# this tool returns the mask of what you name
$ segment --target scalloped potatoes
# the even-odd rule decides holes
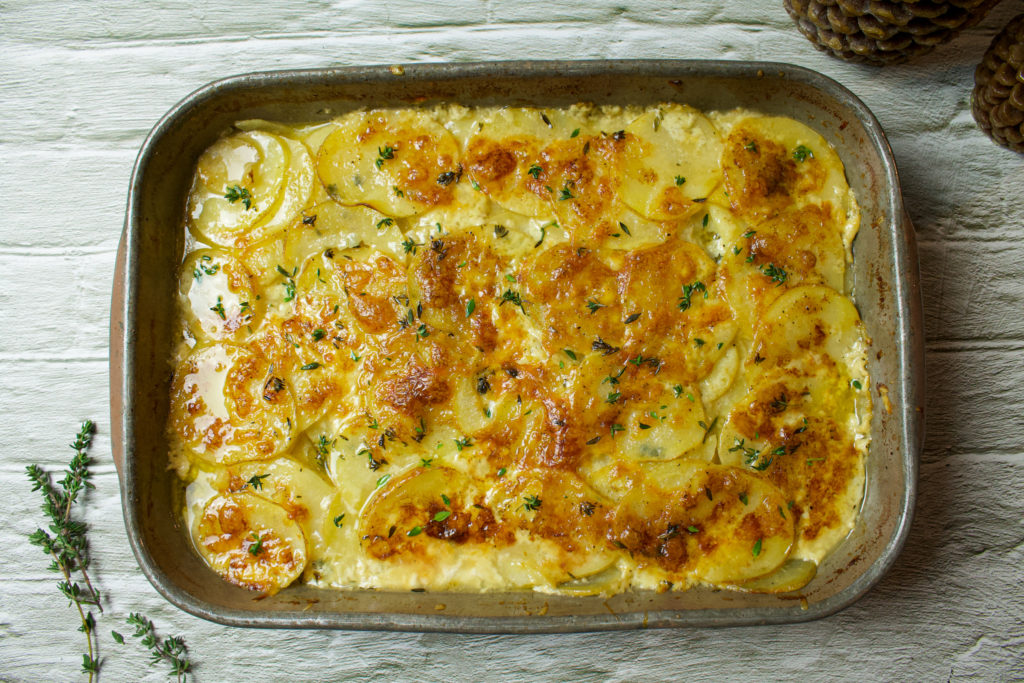
[[[353,111],[330,123],[305,126],[245,120],[199,158],[182,228],[193,236],[180,270],[178,332],[169,424],[172,464],[187,486],[184,513],[196,550],[229,582],[271,594],[298,579],[324,587],[479,591],[521,589],[588,595],[635,589],[684,589],[697,583],[761,592],[797,590],[813,578],[816,566],[852,529],[861,500],[871,409],[864,329],[844,283],[860,216],[839,158],[822,137],[797,121],[745,112],[703,113],[675,103],[642,108],[577,105],[566,109],[437,107]]]

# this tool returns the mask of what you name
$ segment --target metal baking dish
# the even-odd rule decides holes
[[[261,627],[490,632],[561,632],[689,625],[731,625],[797,622],[826,616],[852,603],[880,579],[894,561],[908,533],[913,506],[923,421],[923,329],[914,231],[905,213],[891,150],[875,117],[851,92],[821,74],[792,65],[717,61],[593,61],[585,62],[509,62],[368,67],[248,74],[212,83],[182,100],[158,123],[144,143],[133,171],[113,293],[110,356],[111,417],[114,455],[120,476],[124,516],[132,548],[145,575],[168,600],[190,613],[224,624]],[[220,580],[192,550],[174,507],[175,475],[167,470],[165,426],[168,413],[175,271],[183,249],[181,224],[191,173],[199,153],[237,120],[255,118],[301,121],[324,120],[357,106],[432,103],[566,105],[581,101],[622,104],[679,101],[706,110],[740,107],[797,118],[821,133],[838,150],[863,212],[854,268],[856,299],[872,341],[868,365],[874,379],[875,407],[863,510],[854,532],[823,563],[815,580],[796,594],[762,595],[707,589],[662,593],[630,592],[609,598],[553,596],[528,592],[477,594],[321,590],[295,585],[265,599]]]

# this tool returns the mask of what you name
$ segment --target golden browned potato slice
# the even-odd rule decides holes
[[[263,310],[256,279],[244,265],[225,252],[218,249],[202,249],[191,253],[182,265],[179,286],[181,305],[189,331],[200,341],[240,341],[245,339],[258,324]]]
[[[348,205],[366,204],[390,216],[409,216],[452,202],[455,187],[461,182],[463,173],[458,146],[452,135],[426,112],[377,110],[370,112],[356,112],[339,120],[337,129],[325,139],[319,151],[317,163],[319,177],[331,196],[338,202]]]
[[[253,590],[273,594],[290,584],[302,573],[307,561],[306,543],[302,530],[285,509],[265,498],[246,491],[219,495],[210,500],[198,522],[196,539],[198,549],[210,566],[230,583]]]
[[[793,521],[784,515],[785,499],[773,485],[737,468],[710,464],[700,461],[676,460],[670,462],[645,464],[646,481],[629,492],[616,507],[609,537],[641,559],[641,563],[661,568],[674,581],[691,577],[717,585],[746,581],[772,572],[787,559],[793,540]]]
[[[520,214],[548,219],[552,217],[547,189],[547,174],[541,165],[541,151],[553,138],[552,128],[543,122],[540,110],[532,108],[505,108],[497,111],[487,118],[467,143],[465,153],[465,165],[471,179],[491,199],[507,209]]]
[[[221,344],[198,348],[177,367],[172,385],[171,406],[171,425],[181,445],[190,452],[207,461],[226,464],[247,460],[267,460],[279,454],[292,442],[295,425],[295,404],[288,384],[262,354],[241,346]]]
[[[490,499],[491,505],[502,523],[527,534],[526,538],[516,535],[517,543],[537,548],[536,552],[529,553],[522,561],[553,584],[604,572],[617,560],[618,552],[608,544],[605,535],[611,503],[572,473],[556,470],[535,470],[512,471],[501,479]]]
[[[643,216],[655,220],[670,220],[682,218],[701,209],[701,202],[708,197],[721,180],[720,159],[722,147],[721,137],[712,123],[701,113],[689,107],[672,104],[647,113],[635,120],[625,129],[629,136],[625,152],[621,193],[624,202]]]
[[[188,227],[199,240],[214,245],[233,246],[255,225],[275,209],[286,181],[290,160],[290,148],[281,137],[265,132],[254,131],[235,134],[217,141],[200,156],[189,199],[186,218]]]
[[[831,214],[835,226],[843,226],[844,241],[849,246],[860,222],[840,158],[823,137],[802,123],[783,117],[753,117],[737,122],[727,137],[722,159],[728,201],[736,212],[745,217],[759,219],[771,217],[788,208],[799,208],[808,204],[818,204]]]
[[[482,489],[478,483],[456,470],[438,465],[427,467],[418,467],[394,478],[383,475],[377,490],[366,503],[360,518],[360,536],[364,550],[372,557],[395,562],[409,561],[415,563],[429,557],[448,554],[461,544],[489,542],[499,531],[492,511],[484,502]]]

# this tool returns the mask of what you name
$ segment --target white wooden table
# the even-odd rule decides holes
[[[109,635],[130,611],[143,611],[164,634],[183,633],[196,663],[195,680],[627,680],[686,679],[917,680],[1024,680],[1024,253],[1024,158],[996,147],[976,129],[968,108],[973,72],[993,34],[1024,6],[1009,0],[954,43],[911,65],[879,69],[849,65],[819,54],[797,31],[777,0],[708,0],[703,2],[482,0],[447,2],[328,0],[207,3],[196,0],[5,0],[0,2],[0,497],[0,680],[74,680],[78,675],[83,642],[74,610],[58,595],[45,556],[25,538],[43,520],[23,470],[30,461],[61,469],[72,455],[67,446],[83,417],[97,420],[95,484],[85,503],[99,588],[108,600],[99,626],[104,680],[165,680],[164,667],[150,667],[139,644],[116,645]],[[112,271],[131,166],[147,131],[172,104],[207,81],[244,71],[406,62],[509,59],[710,58],[783,60],[819,70],[854,90],[876,114],[891,139],[920,241],[927,339],[927,441],[922,459],[919,505],[909,541],[894,570],[865,598],[836,616],[813,623],[784,627],[678,630],[524,637],[241,630],[194,619],[164,601],[142,576],[128,547],[108,440],[107,327]]]

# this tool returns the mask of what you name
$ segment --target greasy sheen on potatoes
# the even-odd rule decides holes
[[[241,121],[199,157],[184,214],[187,249],[181,261],[170,419],[171,463],[186,487],[183,517],[197,551],[227,582],[269,594],[299,580],[323,587],[471,591],[524,589],[575,595],[610,594],[631,589],[680,590],[699,584],[753,591],[798,590],[853,526],[862,500],[871,408],[865,358],[868,341],[847,283],[859,214],[839,157],[822,136],[798,121],[746,111],[702,112],[677,103],[643,107],[577,105],[565,108],[435,106],[352,111],[324,124]]]

